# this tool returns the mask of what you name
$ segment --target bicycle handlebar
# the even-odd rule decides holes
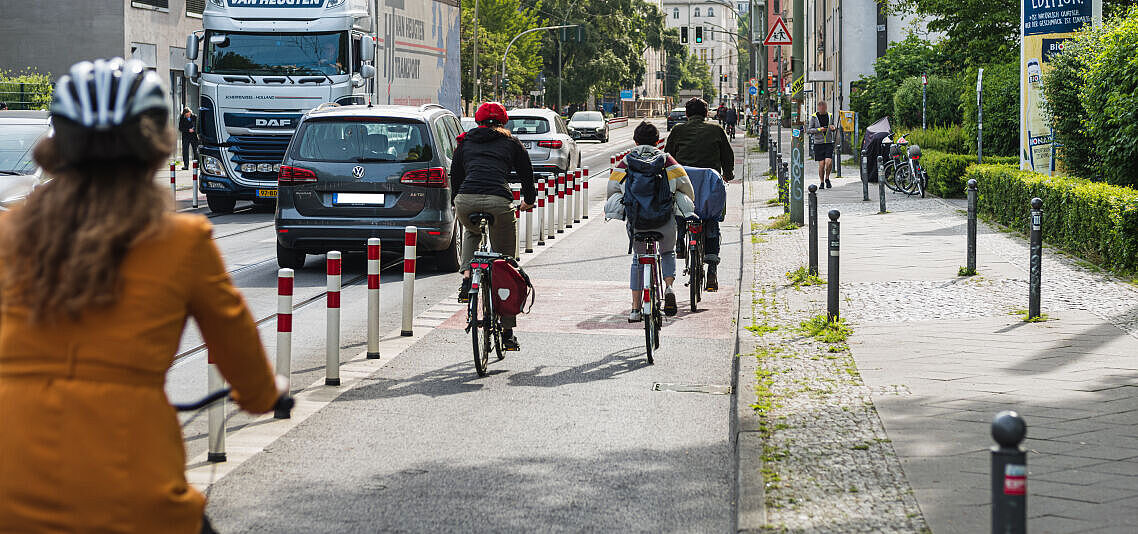
[[[232,392],[231,388],[227,387],[222,389],[214,391],[199,399],[188,403],[170,403],[178,412],[195,411],[205,408],[229,396]],[[279,390],[284,391],[278,398],[272,410],[280,417],[287,417],[295,405],[295,399],[290,395],[288,387],[288,380],[278,375],[277,380],[277,385]]]

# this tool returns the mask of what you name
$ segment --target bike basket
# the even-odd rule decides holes
[[[535,298],[532,284],[529,278],[513,260],[497,259],[491,264],[491,283],[493,307],[498,315],[513,316],[527,312],[525,308],[527,297],[531,309]]]

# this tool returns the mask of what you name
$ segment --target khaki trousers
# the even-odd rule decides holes
[[[458,194],[454,200],[456,215],[464,230],[463,236],[461,265],[463,270],[467,270],[481,239],[480,228],[472,224],[469,219],[470,214],[479,212],[490,213],[495,220],[489,227],[491,251],[517,258],[517,230],[512,201],[498,195],[472,194]],[[512,329],[516,322],[514,316],[502,316],[503,328]]]

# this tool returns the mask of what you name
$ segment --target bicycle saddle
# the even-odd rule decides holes
[[[663,239],[663,235],[661,233],[652,231],[648,231],[646,232],[636,232],[633,236],[634,240],[639,242],[654,241],[659,241]]]
[[[482,212],[476,212],[468,215],[469,221],[475,226],[479,226],[482,220],[486,220],[488,225],[492,225],[494,221],[493,215],[488,213]]]

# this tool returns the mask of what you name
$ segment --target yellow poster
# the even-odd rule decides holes
[[[845,110],[839,112],[839,117],[841,129],[846,132],[853,132],[855,128],[854,121],[854,111],[843,111]]]

